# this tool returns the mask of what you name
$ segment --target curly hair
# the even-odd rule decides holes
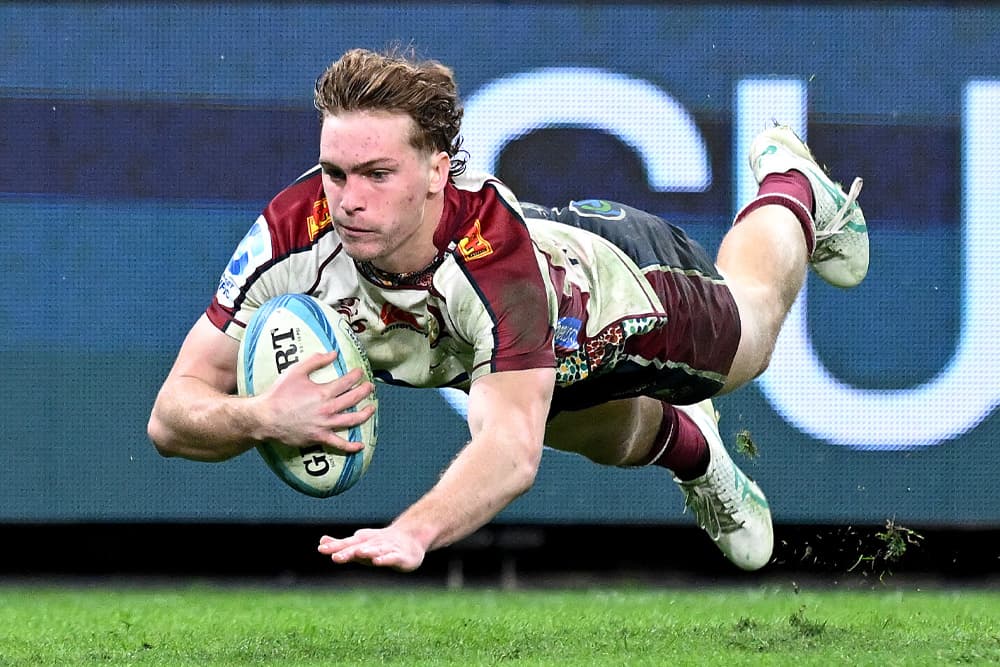
[[[465,171],[466,160],[456,158],[461,149],[462,138],[459,133],[463,112],[452,70],[435,60],[418,61],[411,52],[395,49],[382,53],[361,49],[352,49],[330,65],[315,82],[314,105],[322,117],[353,111],[384,111],[405,113],[413,119],[417,128],[410,141],[417,150],[444,151],[452,158],[450,170],[451,178]]]

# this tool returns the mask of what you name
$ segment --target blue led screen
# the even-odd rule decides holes
[[[459,398],[434,392],[383,388],[380,445],[368,476],[343,497],[320,501],[298,495],[275,478],[253,452],[222,465],[160,459],[144,435],[150,405],[187,330],[205,307],[232,252],[266,201],[317,159],[317,120],[311,105],[312,82],[327,64],[348,48],[407,43],[453,67],[466,103],[465,142],[474,166],[496,171],[522,200],[552,205],[593,197],[618,199],[666,216],[713,250],[753,186],[744,158],[750,137],[772,117],[797,126],[838,179],[862,175],[873,257],[870,276],[859,289],[843,292],[811,279],[786,327],[771,368],[758,383],[717,401],[727,439],[745,429],[761,452],[743,465],[768,493],[777,521],[999,525],[1000,497],[992,480],[1000,469],[1000,357],[997,271],[1000,138],[1000,9],[985,7],[742,4],[402,3],[244,3],[6,4],[0,7],[0,222],[5,230],[0,305],[0,428],[6,463],[0,475],[0,521],[165,520],[387,521],[430,486],[467,436]],[[680,495],[663,471],[603,469],[559,452],[547,452],[535,488],[500,515],[508,522],[683,522]]]

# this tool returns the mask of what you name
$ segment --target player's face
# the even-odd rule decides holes
[[[434,257],[433,233],[441,215],[441,193],[447,181],[449,162],[448,153],[419,151],[409,142],[415,124],[408,115],[401,113],[363,111],[324,117],[320,140],[320,162],[323,172],[323,185],[334,225],[348,254],[355,259],[372,262],[377,268],[396,273],[423,269]]]

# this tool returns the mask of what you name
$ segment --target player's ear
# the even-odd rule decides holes
[[[431,157],[429,166],[430,172],[429,177],[429,190],[431,194],[436,194],[443,190],[448,181],[450,170],[450,157],[445,151],[440,151]]]

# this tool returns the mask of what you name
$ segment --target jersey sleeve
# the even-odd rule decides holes
[[[553,342],[554,324],[557,311],[555,293],[543,259],[539,255],[514,199],[500,183],[488,183],[483,186],[482,196],[465,202],[467,209],[460,217],[464,223],[455,232],[452,251],[456,268],[461,274],[466,293],[452,311],[474,348],[474,364],[470,374],[473,380],[487,373],[556,366]]]
[[[309,292],[315,284],[323,265],[340,252],[340,245],[333,228],[324,196],[318,169],[313,169],[277,195],[258,217],[237,246],[221,277],[213,298],[206,311],[209,320],[220,330],[234,338],[241,339],[247,323],[257,309],[266,301],[281,294]]]
[[[235,338],[241,338],[249,316],[261,305],[260,297],[252,298],[253,288],[259,270],[268,265],[273,257],[274,250],[269,228],[266,218],[260,215],[237,246],[232,257],[223,272],[214,296],[206,311],[209,320],[222,331]]]

